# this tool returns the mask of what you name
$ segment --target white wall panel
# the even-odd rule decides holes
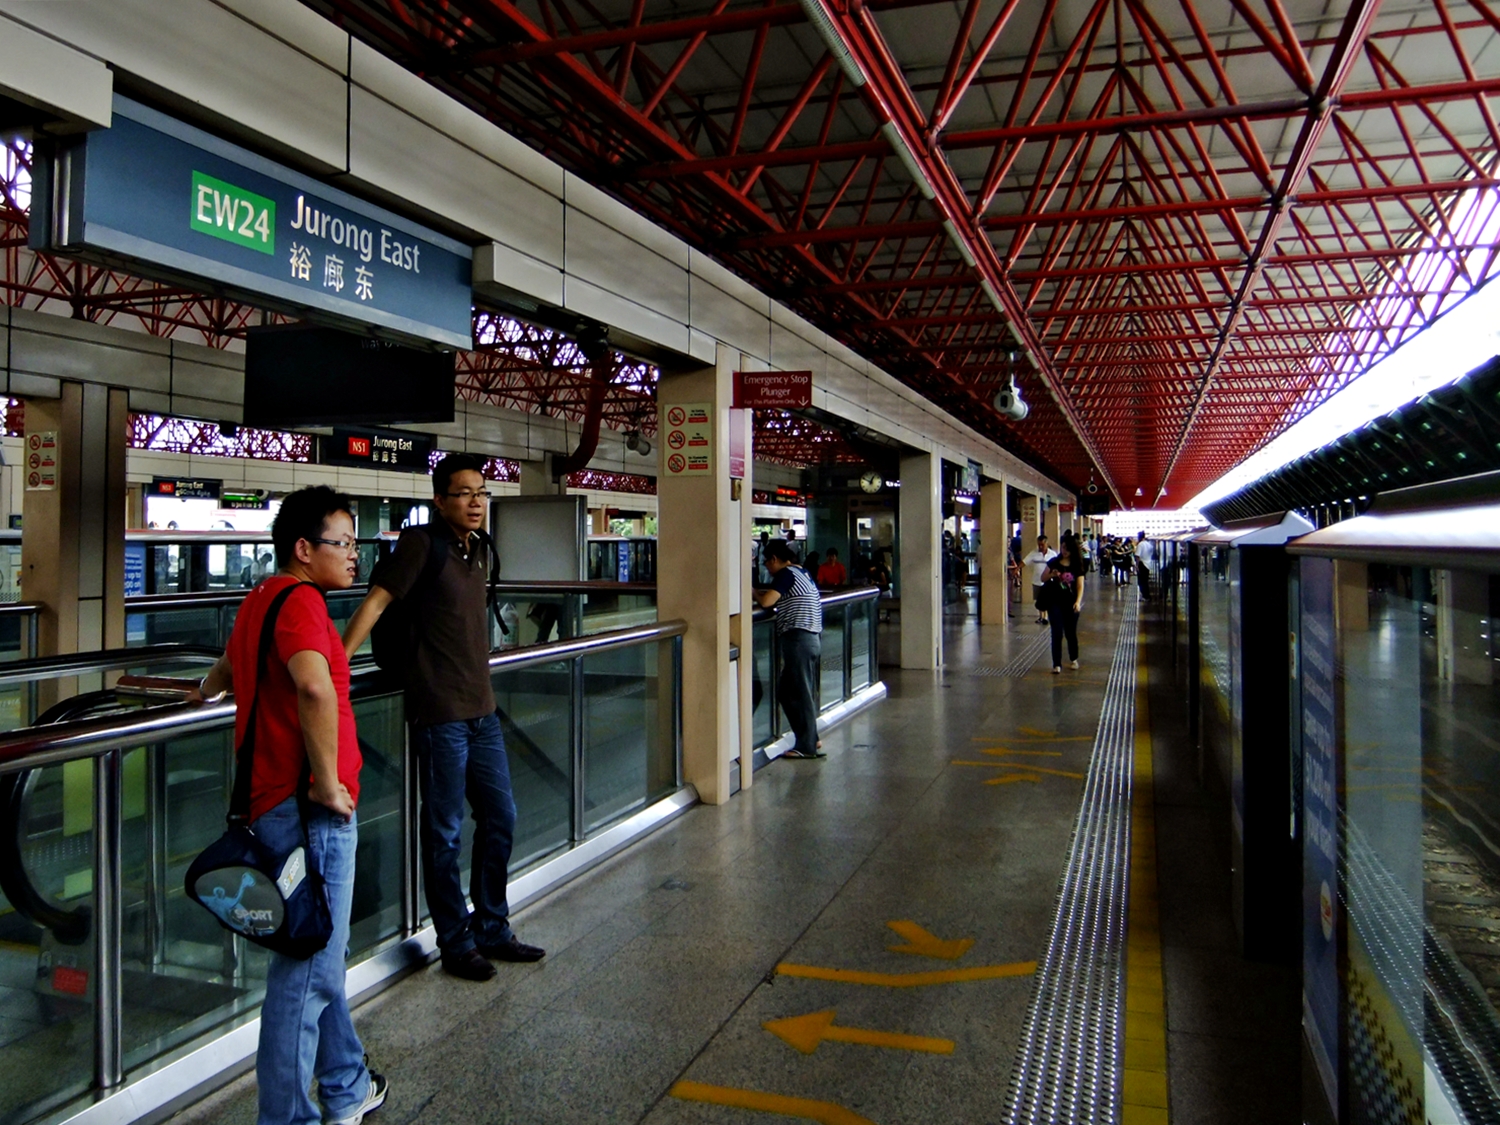
[[[779,370],[812,370],[815,384],[822,382],[826,375],[828,364],[827,353],[815,343],[784,324],[773,315],[771,322],[770,360],[773,367]]]
[[[485,242],[474,248],[473,267],[473,284],[477,293],[504,300],[517,294],[547,305],[558,306],[563,305],[564,273],[560,267],[551,265],[497,242]]]
[[[689,350],[688,330],[682,322],[572,276],[565,281],[565,308],[616,327],[652,343],[684,354]]]
[[[544,262],[563,265],[563,209],[560,200],[368,92],[355,88],[350,95],[350,174],[353,179],[510,246]]]
[[[286,0],[212,0],[216,5],[234,13],[250,23],[333,70],[342,73],[346,71],[350,42],[346,33],[303,4]],[[171,0],[154,5],[165,13],[170,13],[182,0]]]
[[[677,323],[685,332],[690,312],[689,273],[685,266],[656,252],[654,248],[570,206],[568,211],[565,268],[571,284],[573,278],[581,279],[645,307]]]
[[[566,176],[564,197],[570,209],[584,213],[646,247],[685,270],[691,266],[689,246],[682,241],[612,197],[569,172]]]
[[[0,11],[204,108],[230,129],[256,134],[301,155],[305,162],[333,171],[345,166],[346,87],[342,74],[343,59],[335,69],[284,43],[218,5],[198,0],[76,0],[66,3],[37,3],[24,0],[0,0]]]
[[[761,296],[759,309],[748,304],[694,273],[690,278],[691,294],[691,322],[694,328],[711,335],[735,349],[766,361],[770,354],[770,324],[768,300]]]
[[[112,74],[103,64],[53,39],[6,18],[0,16],[0,91],[31,105],[40,107],[81,125],[108,127],[112,119]]]
[[[351,47],[350,71],[353,82],[526,181],[559,199],[563,196],[565,176],[562,168],[527,145],[357,39]]]
[[[114,386],[165,392],[170,390],[169,342],[142,334],[119,332],[106,327],[16,308],[12,313],[8,367],[13,373],[38,375],[91,382],[106,382]],[[62,332],[53,331],[65,325],[78,330]]]

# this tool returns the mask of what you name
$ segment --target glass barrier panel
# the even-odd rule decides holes
[[[21,571],[22,548],[19,543],[0,544],[0,602],[12,603],[24,600],[21,594]]]
[[[677,786],[674,728],[672,657],[670,642],[611,650],[582,658],[584,743],[584,835],[670,794]]]
[[[1198,548],[1203,554],[1199,575],[1201,590],[1200,617],[1200,644],[1203,663],[1226,711],[1230,697],[1230,607],[1231,595],[1230,566],[1230,549],[1224,546]]]
[[[149,645],[175,643],[221,648],[227,640],[221,607],[207,606],[191,608],[153,607],[130,616],[142,618],[143,628],[133,637],[126,638],[130,644]]]
[[[504,625],[504,631],[495,623],[493,611],[490,617],[492,649],[497,651],[531,646],[574,637],[579,595],[560,595],[503,596],[500,605],[500,618]]]
[[[778,737],[780,721],[775,705],[773,672],[774,620],[754,622],[752,629],[752,698],[753,710],[752,723],[754,746],[759,747],[767,745]]]
[[[850,640],[850,675],[849,690],[851,694],[869,686],[875,679],[872,663],[875,600],[863,600],[849,604],[848,609]]]
[[[607,592],[582,594],[582,616],[581,636],[620,629],[654,625],[657,621],[656,597],[654,593],[646,594]]]
[[[844,665],[844,636],[847,625],[846,605],[837,605],[823,610],[824,627],[821,639],[819,706],[820,710],[831,708],[843,700],[845,694]]]
[[[0,1120],[25,1120],[41,1114],[50,1106],[87,1090],[93,1070],[93,948],[90,923],[93,909],[93,764],[88,760],[0,777],[0,795],[19,804],[20,821],[16,828],[17,851],[5,859],[4,881],[8,896],[0,902],[0,1088]]]
[[[517,821],[510,869],[512,876],[528,864],[569,843],[572,837],[573,777],[571,743],[572,682],[571,662],[561,661],[494,675],[493,683],[502,723],[517,812]],[[471,817],[465,823],[464,857],[470,857],[473,822]]]
[[[403,696],[394,693],[358,700],[352,705],[363,758],[358,809],[358,838],[353,906],[351,911],[350,958],[353,962],[400,933],[403,831],[401,802],[406,742]]]

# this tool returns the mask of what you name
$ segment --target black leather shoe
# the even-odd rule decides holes
[[[466,980],[477,981],[487,981],[495,977],[496,971],[479,949],[472,948],[459,953],[444,953],[441,959],[443,970],[447,973]]]
[[[507,941],[491,945],[481,944],[477,946],[477,952],[488,959],[522,963],[540,961],[545,955],[545,949],[523,943],[513,936]]]

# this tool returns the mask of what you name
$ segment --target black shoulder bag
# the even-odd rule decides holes
[[[267,672],[277,618],[287,598],[303,583],[294,584],[277,594],[267,610],[259,641],[256,686],[243,741],[237,751],[235,776],[225,833],[192,861],[185,878],[186,896],[206,908],[223,927],[271,950],[302,961],[325,949],[334,930],[323,878],[312,859],[307,832],[307,795],[311,780],[310,764],[305,761],[296,796],[305,840],[285,855],[277,855],[257,838],[249,825],[250,793],[255,744],[258,694]]]

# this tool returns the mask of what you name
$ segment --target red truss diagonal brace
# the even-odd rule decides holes
[[[927,122],[900,67],[867,9],[849,10],[848,0],[801,0],[811,20],[864,95],[875,114],[886,123],[883,130],[926,195],[930,196],[965,260],[973,262],[992,301],[1007,320],[1021,348],[1028,352],[1040,379],[1109,490],[1123,502],[1125,495],[1113,480],[1106,461],[1063,386],[990,241],[975,228],[969,196],[943,156],[926,143]]]
[[[1235,338],[1250,298],[1289,215],[1297,189],[1308,175],[1321,140],[1332,121],[1342,90],[1364,45],[1381,0],[1354,0],[1348,11],[1273,200],[1272,213],[1264,225],[1233,298],[1216,346],[1206,365],[1193,402],[1163,471],[1155,499],[1165,494],[1169,480],[1187,444],[1192,428],[1202,411],[1223,360]]]

